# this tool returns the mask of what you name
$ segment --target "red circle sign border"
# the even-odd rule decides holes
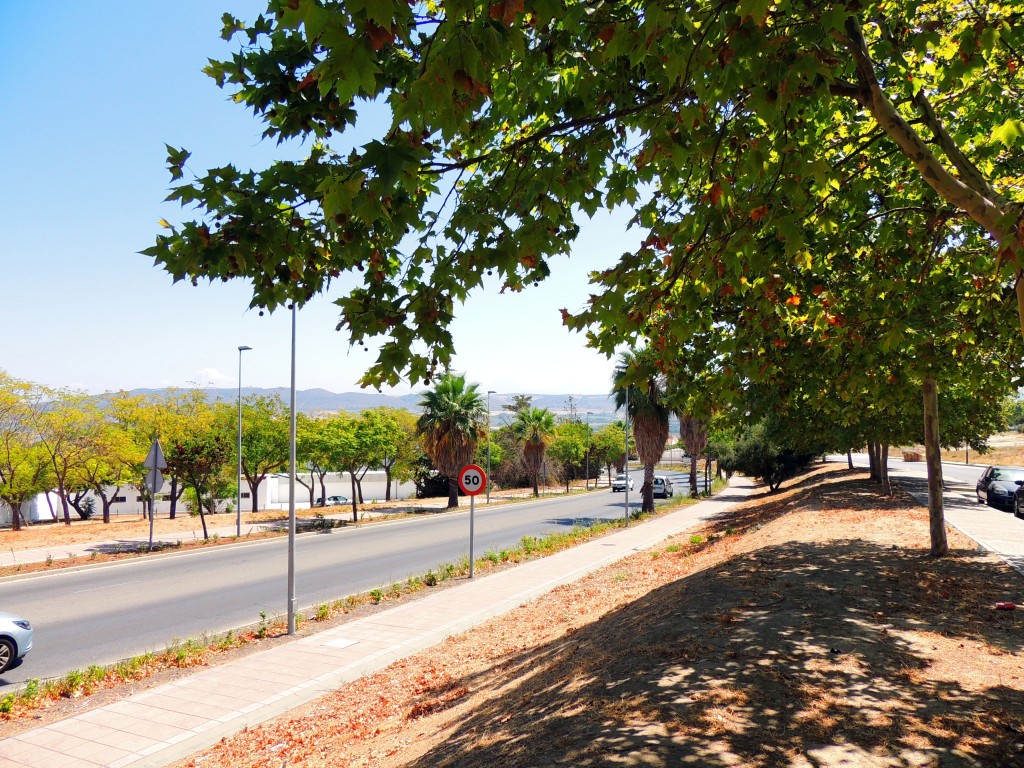
[[[470,496],[478,495],[483,492],[487,484],[487,479],[486,474],[482,468],[474,464],[470,464],[463,467],[460,471],[458,477],[458,484],[463,493]],[[474,470],[479,473],[482,481],[479,487],[471,489],[466,487],[464,480],[466,473]]]

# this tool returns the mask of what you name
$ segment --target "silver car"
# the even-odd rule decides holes
[[[612,481],[611,488],[613,492],[625,491],[628,485],[629,490],[633,490],[634,486],[632,475],[620,474],[615,477],[616,478]]]
[[[33,641],[32,627],[29,621],[18,616],[0,611],[0,674],[15,664],[31,650]]]

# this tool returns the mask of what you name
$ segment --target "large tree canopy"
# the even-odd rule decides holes
[[[252,172],[225,166],[185,180],[186,150],[169,149],[174,201],[199,207],[199,219],[170,227],[147,252],[177,279],[248,279],[256,307],[308,300],[344,271],[362,272],[363,284],[340,301],[341,323],[355,342],[382,335],[386,343],[363,381],[373,385],[429,377],[451,360],[453,341],[446,328],[459,302],[493,272],[513,291],[548,275],[550,257],[568,251],[581,214],[619,205],[633,206],[645,245],[596,279],[600,285],[584,312],[563,312],[569,326],[588,330],[592,345],[609,352],[627,336],[646,336],[655,350],[680,348],[730,322],[733,346],[772,350],[783,317],[817,330],[820,339],[850,325],[833,308],[829,279],[841,274],[876,286],[878,260],[927,277],[936,270],[959,281],[951,290],[990,309],[992,324],[1014,295],[1023,307],[1021,211],[1024,125],[1018,117],[1024,83],[1024,14],[1017,3],[902,0],[809,3],[802,0],[661,3],[523,0],[449,2],[272,0],[266,14],[247,24],[225,15],[225,38],[239,34],[243,45],[230,60],[211,63],[207,72],[264,120],[266,138],[310,140],[308,157]],[[346,146],[344,133],[361,122],[359,106],[371,102],[390,107],[391,120],[364,146]],[[742,306],[726,319],[705,300],[732,297]],[[954,246],[964,246],[972,261],[940,269]],[[768,369],[754,352],[744,376]]]

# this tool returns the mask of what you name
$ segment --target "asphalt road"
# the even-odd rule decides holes
[[[286,612],[287,539],[283,538],[151,557],[0,581],[0,608],[30,618],[34,628],[34,647],[22,664],[0,676],[0,688],[35,678],[51,678],[94,664],[107,664],[148,651],[162,651],[171,641],[226,631],[259,622],[261,610],[271,617]],[[400,582],[445,563],[458,561],[469,554],[469,504],[466,498],[464,511],[376,525],[300,535],[296,540],[296,592],[301,612],[324,602]],[[488,508],[479,499],[475,513],[475,555],[512,546],[526,536],[567,530],[576,524],[624,516],[624,494],[605,491]],[[629,494],[630,508],[639,507],[642,472],[633,471],[637,490]],[[682,472],[665,472],[672,480],[678,494],[686,492],[686,479]]]

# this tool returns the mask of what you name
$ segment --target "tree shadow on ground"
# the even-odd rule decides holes
[[[664,586],[551,643],[505,659],[484,674],[451,681],[449,688],[472,690],[497,673],[497,687],[487,702],[468,713],[444,742],[411,764],[416,768],[467,768],[478,766],[741,766],[807,768],[822,766],[1024,766],[1024,692],[1020,656],[1024,640],[1024,612],[992,611],[991,602],[1021,589],[1020,577],[975,552],[936,561],[917,549],[892,549],[866,540],[824,544],[791,542],[754,550]],[[1006,658],[1006,677],[981,684],[949,670],[925,674],[951,656],[984,652]],[[836,495],[860,492],[858,479],[837,484]],[[828,504],[828,485],[815,503]],[[801,487],[783,505],[806,494]],[[666,551],[661,557],[688,555]]]

